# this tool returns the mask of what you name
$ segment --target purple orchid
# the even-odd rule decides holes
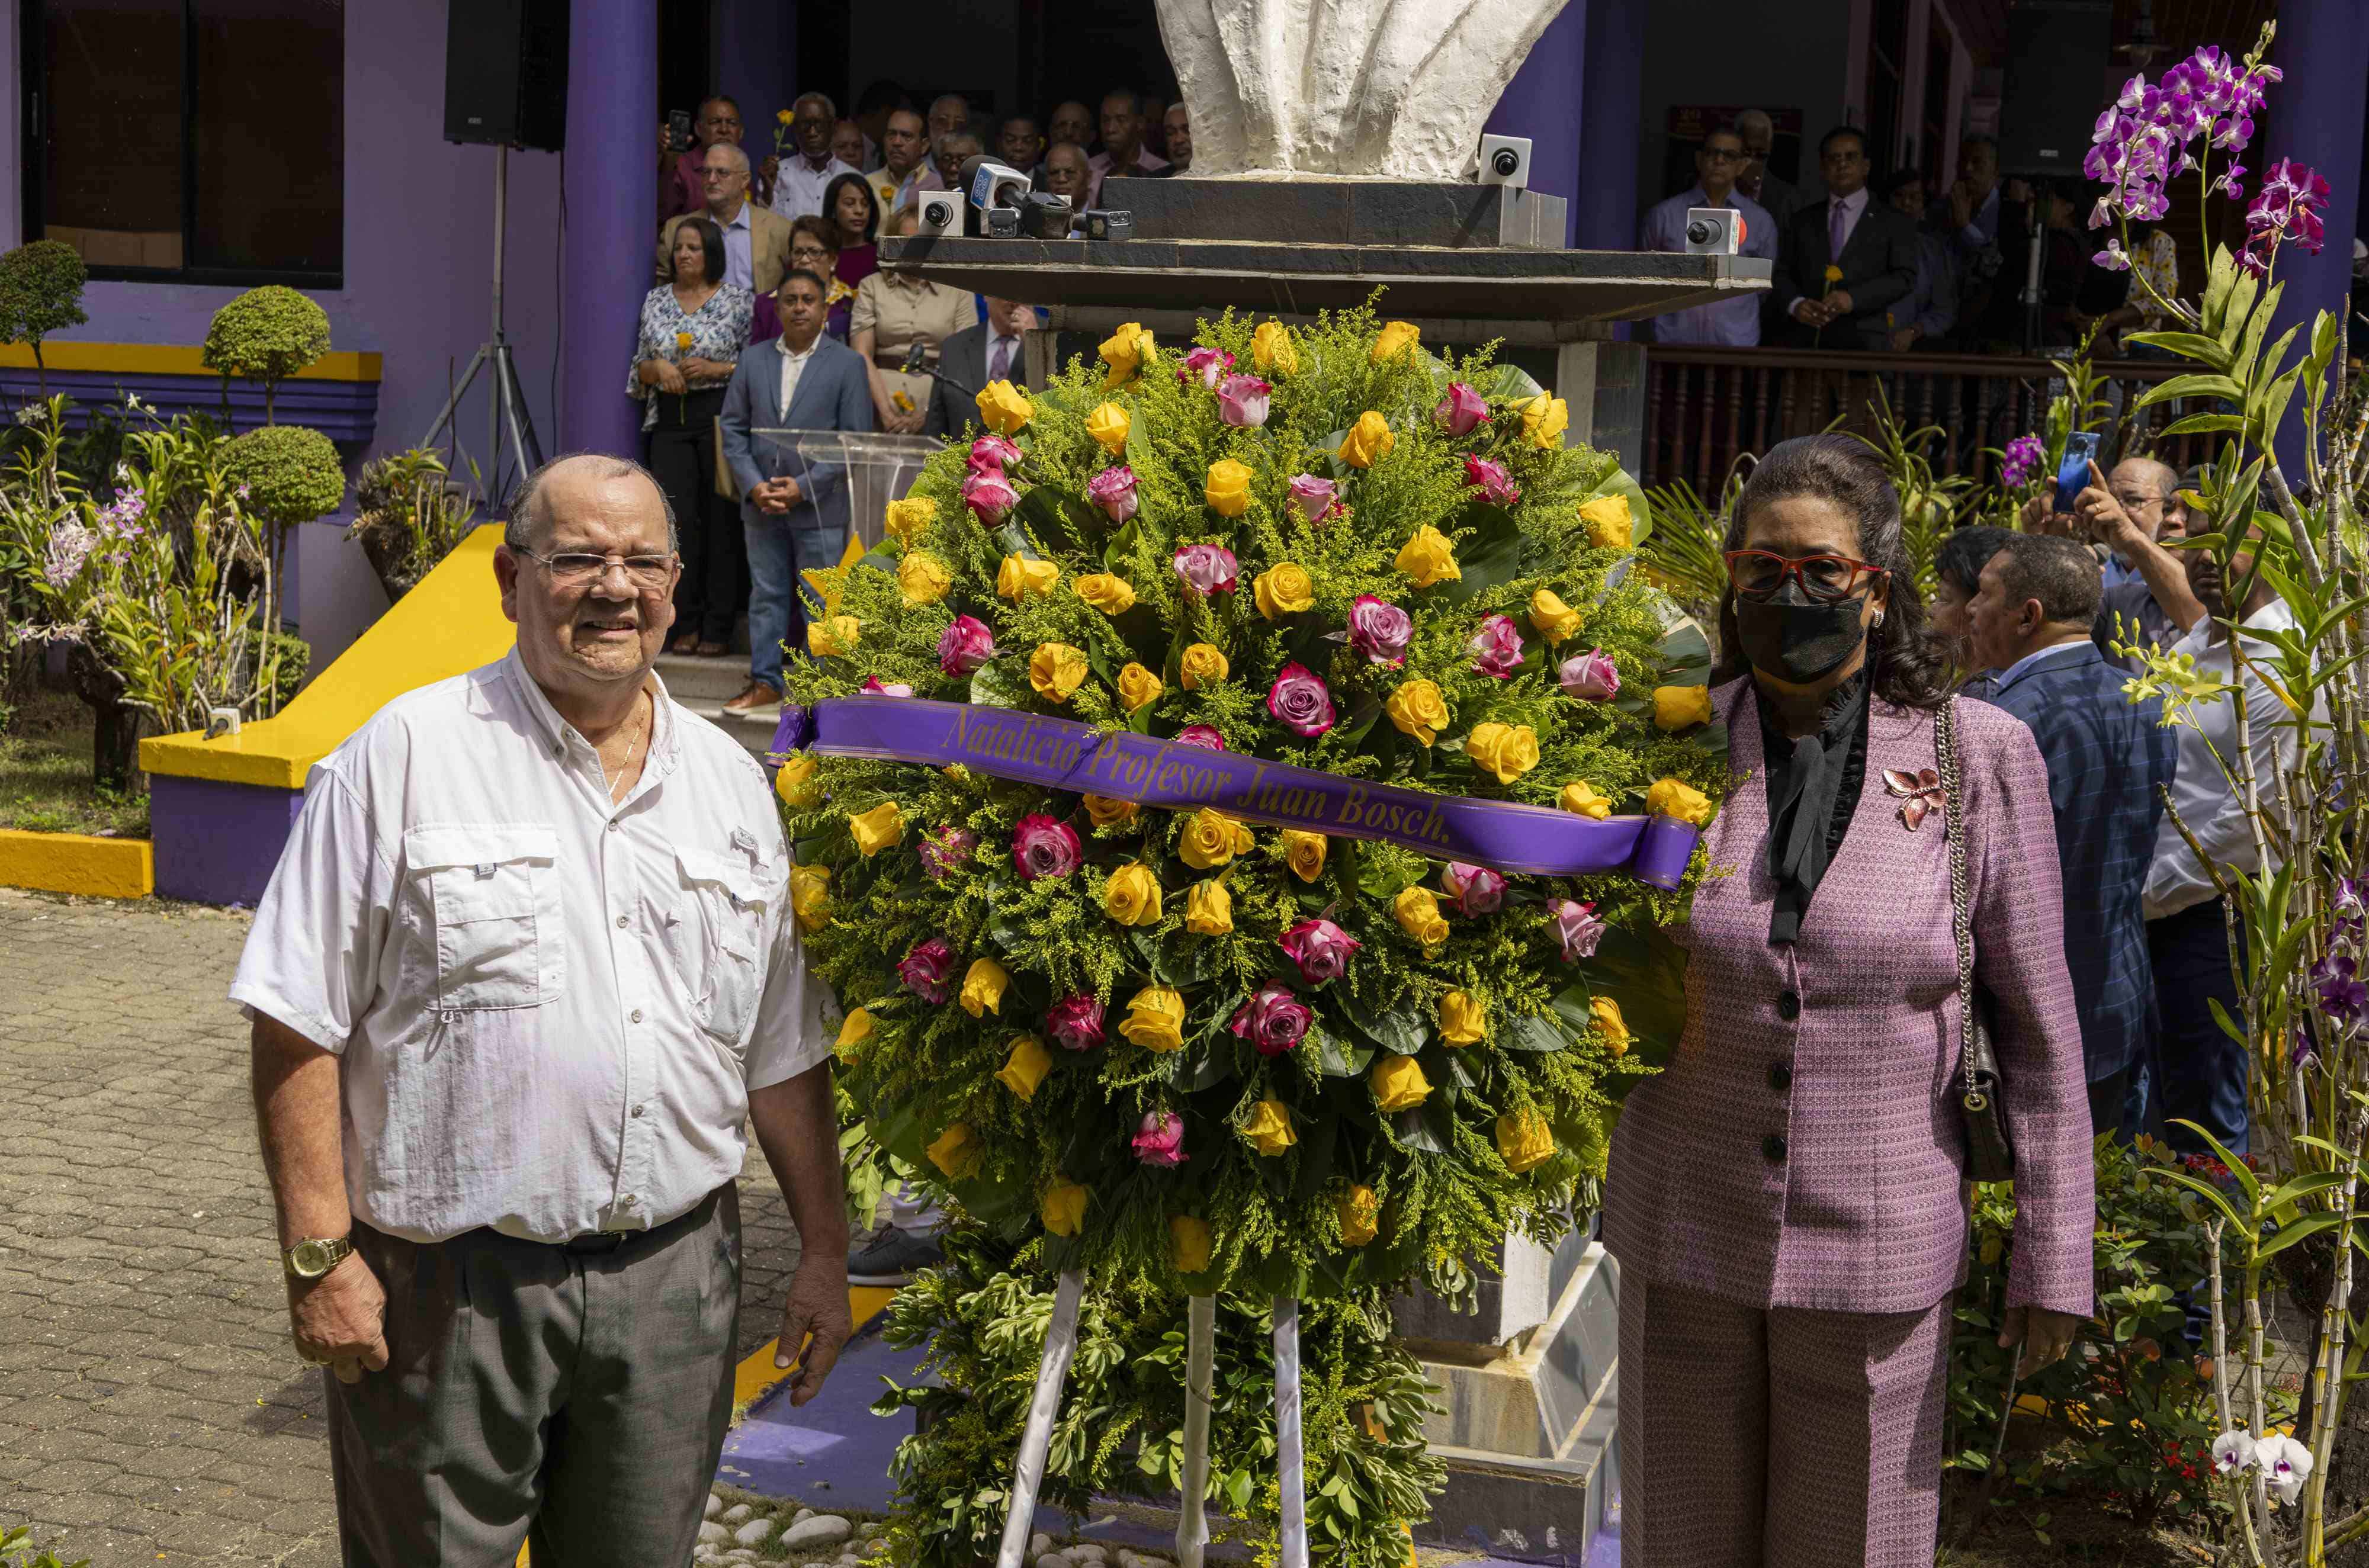
[[[2258,277],[2267,275],[2279,244],[2291,242],[2306,254],[2318,254],[2326,241],[2322,212],[2327,205],[2330,189],[2327,180],[2310,166],[2293,160],[2281,160],[2269,167],[2259,192],[2246,212],[2247,241],[2240,263]]]

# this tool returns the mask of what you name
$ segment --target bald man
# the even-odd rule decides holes
[[[2187,535],[2188,512],[2179,495],[2179,474],[2157,459],[2127,456],[2108,475],[2090,464],[2091,483],[2077,495],[2071,518],[2054,518],[2034,532],[2061,531],[2108,552],[2102,564],[2103,590],[2096,638],[2108,658],[2134,675],[2140,671],[2137,658],[2114,655],[2110,645],[2115,641],[2169,648],[2203,613],[2180,556],[2159,546]]]

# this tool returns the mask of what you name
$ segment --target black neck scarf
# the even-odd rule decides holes
[[[1841,684],[1823,704],[1818,730],[1797,739],[1783,733],[1770,701],[1754,685],[1763,737],[1769,814],[1768,866],[1777,889],[1768,938],[1771,944],[1792,944],[1815,890],[1842,840],[1861,793],[1865,773],[1869,685],[1864,670]]]

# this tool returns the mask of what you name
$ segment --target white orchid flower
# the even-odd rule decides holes
[[[2257,1448],[2249,1434],[2241,1430],[2226,1432],[2214,1439],[2211,1449],[2214,1471],[2218,1476],[2226,1477],[2248,1468],[2254,1463],[2257,1457]]]
[[[2267,1479],[2272,1491],[2282,1503],[2295,1503],[2313,1467],[2313,1457],[2307,1446],[2292,1437],[2273,1433],[2262,1438],[2255,1447],[2255,1459]]]

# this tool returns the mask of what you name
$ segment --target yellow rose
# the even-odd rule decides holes
[[[1006,970],[992,958],[982,957],[974,961],[968,967],[957,999],[960,1005],[971,1017],[979,1018],[987,1012],[1000,1013],[1000,1001],[1009,984],[1009,976]]]
[[[1451,543],[1433,526],[1425,524],[1403,545],[1395,557],[1394,566],[1421,588],[1428,588],[1443,580],[1460,580],[1461,575]]]
[[[1203,1220],[1193,1217],[1178,1215],[1169,1219],[1172,1263],[1179,1274],[1198,1275],[1207,1271],[1211,1261],[1212,1235],[1209,1226]]]
[[[1583,612],[1569,606],[1551,590],[1544,588],[1535,590],[1529,602],[1529,618],[1532,624],[1551,645],[1559,645],[1575,634],[1584,621]]]
[[[1127,1039],[1150,1050],[1163,1052],[1180,1048],[1183,1043],[1182,1028],[1185,1014],[1185,1004],[1180,993],[1173,989],[1151,985],[1138,991],[1128,1003],[1128,1014],[1118,1029]]]
[[[1086,427],[1089,434],[1103,446],[1108,454],[1115,458],[1123,454],[1131,427],[1130,416],[1125,408],[1114,403],[1105,402],[1096,406],[1087,417]]]
[[[1242,517],[1250,505],[1253,471],[1244,464],[1230,459],[1222,459],[1209,466],[1205,482],[1205,498],[1210,509],[1230,519]]]
[[[1254,601],[1262,615],[1272,621],[1286,613],[1303,612],[1312,608],[1312,583],[1307,572],[1297,564],[1286,561],[1278,564],[1253,579]]]
[[[1207,880],[1195,885],[1189,891],[1185,921],[1186,930],[1202,934],[1226,934],[1233,930],[1230,910],[1230,894],[1221,882]]]
[[[1439,1007],[1439,1022],[1444,1043],[1452,1047],[1480,1043],[1487,1036],[1485,1011],[1480,1002],[1467,992],[1459,990],[1448,992],[1442,998]]]
[[[1391,321],[1384,325],[1371,351],[1371,362],[1381,363],[1395,358],[1416,344],[1420,335],[1419,328],[1413,324],[1402,321]]]
[[[1624,495],[1614,494],[1594,498],[1580,506],[1579,514],[1593,544],[1599,548],[1626,549],[1632,545],[1633,517],[1629,500]]]
[[[786,758],[775,773],[774,785],[776,795],[794,809],[812,806],[815,798],[814,781],[819,770],[818,761],[810,753],[795,752]]]
[[[840,614],[808,624],[807,638],[810,654],[816,658],[843,656],[854,650],[860,642],[861,624],[855,616]]]
[[[1665,778],[1655,782],[1649,789],[1645,799],[1648,814],[1666,816],[1698,825],[1706,822],[1711,813],[1711,803],[1705,795],[1673,778]]]
[[[1185,820],[1179,848],[1180,856],[1194,869],[1206,870],[1229,864],[1236,855],[1248,852],[1255,842],[1251,828],[1214,808],[1202,807]]]
[[[983,423],[999,436],[1011,437],[1028,423],[1033,414],[1032,403],[1008,380],[992,381],[978,394],[975,401]]]
[[[1467,738],[1465,751],[1480,767],[1494,775],[1501,784],[1509,784],[1539,764],[1539,755],[1535,731],[1528,726],[1514,727],[1490,721],[1477,726]]]
[[[1071,586],[1079,597],[1108,616],[1116,617],[1133,606],[1138,599],[1135,591],[1125,578],[1112,574],[1097,573],[1078,577]]]
[[[1004,555],[999,569],[996,590],[999,596],[1018,604],[1027,595],[1050,594],[1059,580],[1059,567],[1053,561],[1026,559],[1015,554]]]
[[[1098,352],[1105,366],[1104,389],[1120,386],[1139,373],[1157,359],[1152,335],[1137,323],[1130,322],[1121,326],[1113,336],[1100,343]]]
[[[1052,1059],[1044,1046],[1032,1035],[1021,1035],[1013,1039],[1005,1065],[996,1074],[996,1080],[1024,1103],[1030,1101],[1052,1065]]]
[[[1399,924],[1407,934],[1428,946],[1442,943],[1449,933],[1449,928],[1439,910],[1436,896],[1429,890],[1417,887],[1409,887],[1400,891],[1393,902],[1393,913]]]
[[[1222,651],[1212,644],[1196,642],[1184,650],[1180,662],[1182,686],[1189,691],[1224,681],[1230,673],[1230,664]]]
[[[1616,1001],[1605,997],[1596,997],[1590,1001],[1590,1011],[1596,1027],[1604,1037],[1608,1053],[1616,1058],[1625,1055],[1632,1037]]]
[[[1533,1107],[1526,1107],[1499,1116],[1495,1125],[1495,1141],[1503,1159],[1513,1173],[1521,1174],[1550,1160],[1557,1150],[1548,1121]]]
[[[1299,361],[1296,347],[1288,329],[1279,322],[1270,320],[1261,324],[1253,334],[1252,354],[1254,365],[1263,372],[1272,372],[1276,378],[1288,377],[1298,372]]]
[[[1396,728],[1427,747],[1435,742],[1437,732],[1450,721],[1438,686],[1429,680],[1418,679],[1401,684],[1386,701],[1386,712]]]
[[[1258,1101],[1242,1128],[1242,1135],[1261,1155],[1277,1156],[1297,1142],[1288,1106],[1271,1098]]]
[[[926,1156],[948,1179],[962,1180],[977,1173],[983,1161],[984,1151],[967,1123],[958,1121],[950,1125],[926,1149]]]
[[[1125,823],[1133,820],[1140,810],[1138,803],[1087,793],[1082,798],[1090,818],[1096,828]]]
[[[913,539],[936,521],[937,503],[928,497],[913,496],[887,503],[884,519],[884,532],[909,547]]]
[[[1048,643],[1040,645],[1032,654],[1029,666],[1030,683],[1038,694],[1055,703],[1066,703],[1084,679],[1090,668],[1082,651],[1068,645]]]
[[[1843,269],[1837,265],[1830,263],[1824,269],[1823,280],[1829,284],[1838,283],[1843,280],[1844,275]]]
[[[1088,1188],[1058,1176],[1047,1192],[1040,1207],[1040,1217],[1047,1232],[1063,1238],[1073,1237],[1080,1232],[1090,1195]]]
[[[915,551],[904,555],[898,568],[897,580],[906,602],[915,605],[935,602],[946,594],[951,585],[951,573],[940,559],[928,552]]]
[[[1378,1196],[1371,1187],[1355,1184],[1346,1189],[1336,1202],[1336,1211],[1341,1228],[1344,1244],[1350,1247],[1363,1247],[1377,1236],[1380,1205]]]
[[[1155,923],[1162,918],[1162,890],[1156,878],[1147,867],[1138,863],[1122,867],[1111,874],[1104,886],[1104,907],[1111,919],[1123,926],[1141,926]]]
[[[1709,722],[1711,714],[1710,690],[1707,685],[1656,687],[1654,692],[1655,723],[1662,730],[1674,732]]]
[[[866,812],[849,816],[849,824],[856,847],[866,858],[901,842],[904,826],[899,807],[893,802],[886,802]]]
[[[1560,793],[1559,805],[1562,809],[1600,820],[1607,818],[1611,813],[1611,799],[1598,794],[1585,780],[1568,783]]]
[[[1369,1082],[1381,1109],[1391,1112],[1413,1108],[1424,1103],[1431,1092],[1431,1086],[1413,1058],[1386,1053],[1370,1070]]]
[[[1540,448],[1551,450],[1560,447],[1568,423],[1568,411],[1565,400],[1540,394],[1519,406],[1525,435]]]
[[[1127,711],[1132,712],[1160,698],[1164,688],[1161,679],[1140,663],[1131,662],[1122,669],[1117,686],[1121,702]]]
[[[829,912],[828,884],[831,874],[829,865],[793,866],[789,876],[792,910],[801,931],[810,933],[818,929],[827,921]]]
[[[1285,829],[1281,835],[1288,868],[1304,882],[1313,882],[1322,872],[1327,859],[1328,841],[1323,833]]]
[[[1374,463],[1390,452],[1395,445],[1395,436],[1379,412],[1368,409],[1363,413],[1349,431],[1337,453],[1341,461],[1359,469],[1369,469]]]
[[[851,1063],[856,1061],[860,1047],[874,1036],[876,1021],[866,1009],[857,1008],[847,1014],[834,1045],[834,1053],[843,1061]]]

